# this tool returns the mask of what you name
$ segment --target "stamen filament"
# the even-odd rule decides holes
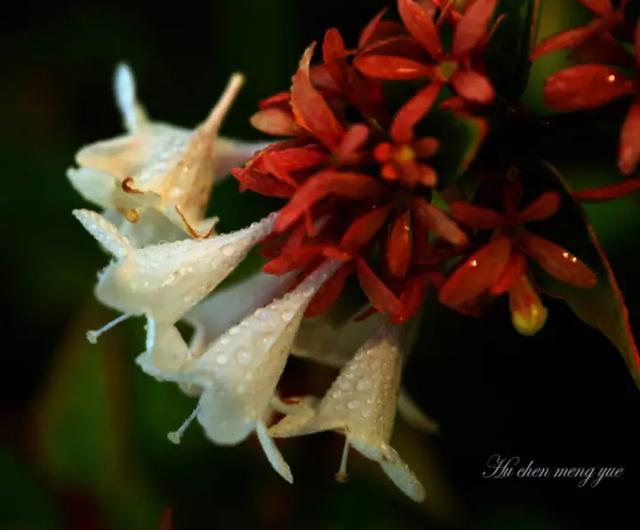
[[[340,482],[344,482],[348,481],[347,463],[350,445],[348,436],[346,435],[339,469],[335,476],[336,481]]]
[[[86,336],[88,341],[93,344],[97,344],[97,339],[104,333],[108,331],[122,322],[126,320],[132,316],[131,314],[125,313],[116,318],[97,330],[90,330],[86,332]]]
[[[168,432],[167,437],[173,444],[179,445],[184,434],[186,430],[195,419],[199,410],[199,403],[194,409],[190,415],[182,424],[176,431]]]

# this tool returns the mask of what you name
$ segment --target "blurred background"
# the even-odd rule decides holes
[[[538,336],[526,340],[512,331],[505,303],[500,303],[481,321],[433,309],[404,375],[411,396],[442,425],[437,437],[415,432],[398,419],[394,444],[424,482],[428,498],[421,506],[405,499],[384,477],[378,466],[353,453],[350,463],[351,479],[346,485],[333,482],[343,438],[332,433],[278,442],[295,475],[296,486],[290,487],[271,470],[254,439],[231,449],[208,444],[198,426],[189,429],[181,446],[171,446],[166,437],[191,411],[195,403],[172,385],[158,383],[139,372],[132,359],[142,348],[142,322],[129,321],[90,346],[84,333],[116,316],[96,303],[92,294],[96,271],[107,262],[95,243],[71,217],[71,208],[88,207],[64,177],[79,146],[121,133],[121,124],[111,94],[111,76],[117,61],[128,60],[137,74],[140,96],[152,117],[191,128],[204,118],[233,71],[245,72],[248,82],[223,129],[227,136],[259,139],[247,122],[259,99],[286,88],[304,47],[335,25],[353,45],[360,28],[389,1],[214,0],[173,4],[90,0],[80,3],[21,1],[2,14],[1,25],[0,150],[4,181],[0,195],[0,295],[3,383],[0,387],[0,530],[151,530],[157,528],[163,509],[172,508],[176,530],[227,528],[278,529],[529,529],[638,528],[636,503],[640,488],[638,419],[640,397],[619,354],[603,337],[577,320],[562,303],[547,301],[551,318]],[[636,335],[640,337],[640,265],[638,196],[588,209],[626,295]],[[622,478],[606,480],[595,488],[578,488],[575,480],[481,479],[489,456],[497,453],[546,466],[624,466]],[[586,149],[577,156],[554,159],[573,181],[583,186],[620,178],[612,173],[615,148],[613,144]],[[212,211],[220,213],[222,230],[239,227],[267,207],[259,198],[239,195],[232,180],[215,190]],[[543,36],[589,19],[576,2],[546,0],[541,32]],[[552,56],[536,65],[526,101],[541,111],[540,86],[545,75],[561,66],[563,57]],[[296,381],[327,380],[333,373],[294,360],[287,371]]]

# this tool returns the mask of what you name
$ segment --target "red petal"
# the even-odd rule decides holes
[[[626,175],[631,174],[636,168],[640,159],[640,102],[636,101],[631,106],[628,112],[621,132],[618,164],[621,172]]]
[[[393,223],[389,235],[386,250],[386,260],[388,269],[391,275],[399,279],[404,278],[408,271],[411,259],[412,246],[411,241],[412,237],[411,232],[411,217],[408,210],[398,214]]]
[[[500,279],[496,284],[491,287],[489,291],[491,295],[499,295],[511,289],[522,277],[525,272],[527,263],[526,258],[521,252],[511,252],[510,258],[507,263]]]
[[[554,110],[569,111],[594,108],[607,103],[621,96],[634,93],[636,89],[635,82],[615,69],[603,65],[587,64],[568,68],[560,71],[546,79],[544,87],[544,94],[545,104]]]
[[[305,314],[306,317],[313,317],[318,315],[330,308],[342,292],[347,277],[350,272],[350,267],[344,266],[335,271],[337,272],[323,284],[312,299],[307,308]]]
[[[519,220],[523,222],[531,222],[544,220],[556,214],[560,206],[560,197],[558,193],[554,192],[546,192],[541,195],[528,206],[518,214]]]
[[[295,190],[294,188],[282,182],[267,174],[251,169],[247,170],[236,168],[231,171],[233,175],[240,183],[240,191],[251,190],[262,195],[273,197],[288,198],[292,196]]]
[[[476,228],[483,229],[493,229],[503,224],[503,217],[498,213],[490,209],[463,202],[453,202],[449,206],[452,217],[466,225]]]
[[[395,116],[391,128],[391,135],[395,142],[400,143],[409,143],[413,138],[413,128],[424,116],[430,109],[440,93],[441,85],[437,83],[433,83],[422,89],[402,106]]]
[[[312,85],[309,71],[311,58],[316,44],[312,44],[305,52],[300,62],[299,69],[293,77],[291,92],[291,104],[297,123],[310,132],[323,143],[332,150],[338,145],[345,132],[320,93]]]
[[[435,185],[437,181],[437,175],[434,169],[430,166],[419,162],[415,160],[409,160],[398,163],[397,166],[401,172],[401,178],[406,185],[413,187],[419,185],[430,187]]]
[[[424,137],[417,140],[413,143],[413,148],[418,158],[423,159],[430,158],[435,155],[438,151],[440,146],[440,142],[436,138],[432,137]]]
[[[261,159],[266,158],[270,158],[276,161],[278,165],[283,171],[292,172],[315,167],[327,160],[327,154],[320,151],[312,147],[295,147],[289,148],[273,150],[265,153]],[[260,166],[260,159],[257,165]]]
[[[497,4],[497,0],[478,0],[469,6],[466,10],[455,29],[452,50],[452,55],[457,58],[461,58],[470,52],[480,41],[487,31],[487,25],[493,14]]]
[[[640,190],[640,177],[636,177],[614,184],[597,188],[581,190],[573,193],[573,196],[576,200],[584,202],[597,202],[615,199],[621,197],[622,197]]]
[[[390,211],[390,206],[376,208],[366,213],[355,219],[344,234],[340,243],[340,247],[346,251],[353,254],[369,242],[374,237],[384,224]]]
[[[378,180],[370,176],[357,173],[329,171],[324,171],[314,175],[304,182],[286,206],[280,211],[276,225],[276,231],[284,231],[307,210],[329,195],[333,195],[349,199],[370,199],[378,197],[384,189]]]
[[[424,275],[419,275],[407,280],[401,290],[399,298],[404,307],[402,313],[391,315],[391,321],[395,323],[403,323],[417,313],[421,306],[424,299],[424,295],[426,287]]]
[[[465,99],[472,102],[480,104],[488,104],[494,101],[495,96],[495,92],[491,83],[487,77],[472,70],[457,70],[451,78],[452,85],[456,92]]]
[[[398,56],[419,61],[424,57],[424,49],[413,38],[408,35],[397,35],[386,39],[377,41],[368,46],[361,51],[361,55],[377,55]]]
[[[409,80],[430,77],[433,72],[433,68],[424,65],[415,61],[396,56],[378,55],[368,55],[357,57],[354,62],[354,66],[363,74],[370,77],[378,79],[401,80]]]
[[[597,279],[591,269],[576,257],[565,249],[537,235],[528,232],[523,235],[521,239],[524,249],[547,273],[564,282],[575,286],[588,288],[596,285]]]
[[[415,198],[412,203],[412,208],[417,218],[419,218],[421,224],[429,229],[436,235],[458,246],[466,245],[469,242],[467,236],[447,214],[435,206],[428,203],[424,198]]]
[[[337,154],[340,159],[347,159],[355,154],[364,147],[369,138],[369,130],[367,126],[362,124],[355,124],[348,129],[343,138],[337,150]]]
[[[258,130],[266,134],[274,136],[295,136],[300,135],[303,131],[296,123],[291,113],[276,107],[272,107],[260,111],[251,116],[250,121],[251,125]]]
[[[408,31],[429,53],[435,59],[439,59],[442,55],[442,47],[439,35],[438,29],[431,16],[422,6],[412,0],[398,0],[398,9],[401,17]]]
[[[499,282],[509,259],[509,255],[511,251],[511,241],[503,237],[496,237],[467,259],[453,274],[441,288],[439,298],[442,303],[452,307],[460,306],[472,300],[488,290]]]
[[[613,7],[610,0],[577,0],[582,4],[589,9],[598,15],[603,16],[613,11]]]
[[[395,296],[377,276],[363,259],[357,257],[357,272],[359,283],[364,292],[374,307],[381,313],[400,314],[404,309],[402,304],[399,299]]]
[[[535,60],[545,54],[568,48],[572,48],[586,41],[600,26],[595,24],[591,24],[587,26],[571,29],[552,36],[542,41],[531,54],[531,59]]]
[[[365,27],[362,31],[359,37],[358,43],[358,47],[361,48],[368,44],[374,37],[380,25],[380,23],[387,11],[387,7],[378,13]]]
[[[474,299],[487,291],[493,286],[498,283],[502,276],[510,256],[511,244],[510,240],[502,237],[496,237],[470,257],[457,269],[440,290],[439,299],[443,304],[453,307],[460,306]]]
[[[522,274],[519,279],[512,287],[509,291],[509,304],[512,317],[512,322],[516,330],[523,335],[530,336],[538,332],[544,325],[547,318],[547,310],[543,305],[537,293],[531,284],[526,275]]]
[[[290,95],[289,91],[282,91],[260,101],[259,104],[259,109],[263,110],[277,105],[288,104],[290,100]]]
[[[322,49],[323,55],[323,60],[325,64],[336,60],[345,58],[348,54],[348,52],[345,46],[344,41],[339,31],[335,28],[331,28],[325,32]]]

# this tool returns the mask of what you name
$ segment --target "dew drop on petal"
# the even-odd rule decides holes
[[[360,404],[358,400],[351,400],[347,405],[347,406],[350,410],[354,410],[357,409]]]
[[[240,364],[245,365],[249,364],[251,361],[252,355],[250,351],[246,350],[239,350],[236,355],[237,359]]]
[[[228,362],[228,358],[225,354],[221,354],[217,356],[216,361],[218,364],[223,365],[227,363]]]

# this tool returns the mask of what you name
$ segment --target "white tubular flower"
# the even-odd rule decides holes
[[[171,125],[149,121],[137,100],[134,77],[128,66],[121,64],[116,69],[114,85],[117,102],[128,134],[108,140],[98,142],[81,149],[75,157],[80,168],[68,170],[68,177],[73,185],[84,198],[106,209],[113,209],[123,214],[125,222],[145,225],[141,229],[132,231],[140,243],[179,239],[181,232],[196,237],[203,237],[210,234],[217,219],[203,219],[214,181],[226,175],[231,166],[242,163],[262,146],[217,138],[220,126],[243,83],[243,75],[233,74],[223,94],[205,121],[193,131]],[[149,216],[145,213],[150,209],[159,212],[161,216]],[[172,224],[180,230],[171,229]]]
[[[203,390],[197,407],[196,417],[210,439],[219,444],[236,444],[244,440],[251,432],[256,431],[266,455],[273,468],[288,482],[293,482],[291,471],[268,434],[265,423],[275,396],[275,390],[286,363],[293,340],[309,303],[318,290],[340,265],[335,262],[326,262],[293,289],[282,297],[259,309],[228,330],[212,343],[201,356],[196,358],[175,375],[176,381],[199,386]],[[176,442],[192,418],[176,433],[171,433],[170,439]]]
[[[301,403],[297,412],[293,412],[270,429],[269,433],[275,437],[289,437],[329,430],[343,432],[346,438],[341,467],[337,478],[346,478],[346,462],[350,445],[367,457],[378,462],[389,477],[402,491],[414,501],[421,502],[425,495],[422,485],[389,443],[393,428],[401,374],[402,359],[398,326],[384,324],[370,340],[361,347],[344,367],[322,400],[315,407],[306,400]]]
[[[116,227],[99,214],[88,210],[74,210],[74,214],[87,230],[116,258],[100,273],[96,293],[97,298],[103,303],[128,315],[145,315],[147,319],[147,338],[145,354],[151,356],[152,365],[159,370],[178,370],[187,357],[188,349],[173,326],[180,319],[228,276],[246,256],[251,248],[271,233],[276,217],[274,213],[242,230],[201,240],[193,239],[134,248],[128,240],[117,231]]]

